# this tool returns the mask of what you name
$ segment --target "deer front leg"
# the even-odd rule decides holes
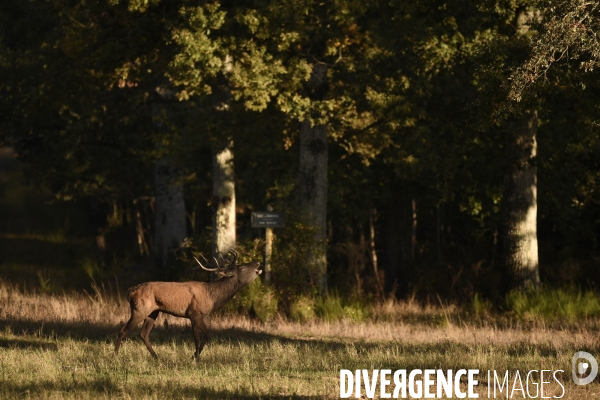
[[[204,322],[204,317],[196,317],[194,318],[190,318],[192,325],[192,329],[196,346],[196,350],[194,354],[194,358],[198,359],[200,354],[202,351],[204,346],[207,342],[209,338],[208,330]],[[203,334],[203,338],[200,336]]]

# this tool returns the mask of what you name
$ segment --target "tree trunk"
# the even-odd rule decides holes
[[[216,257],[236,247],[236,209],[233,140],[229,137],[225,137],[216,143],[212,150],[213,198],[212,202],[213,212],[213,230],[212,255]],[[227,120],[229,114],[231,93],[225,80],[216,85],[211,97],[212,105],[224,127],[228,127]],[[227,74],[231,68],[231,57],[225,56],[223,73]]]
[[[376,248],[375,229],[376,209],[371,208],[369,211],[369,252],[373,269],[376,284],[377,296],[379,299],[383,299],[384,295],[384,290],[379,276],[378,259]]]
[[[505,266],[509,279],[509,288],[525,288],[540,285],[537,233],[537,170],[535,164],[536,150],[537,112],[526,112],[520,117],[512,121],[508,126],[509,145],[507,147],[507,158],[510,162],[509,171],[505,181],[504,202],[504,225],[503,249]]]
[[[155,236],[154,251],[163,267],[167,265],[170,251],[178,247],[186,236],[186,212],[182,185],[176,182],[177,174],[167,158],[163,158],[155,161]],[[170,84],[160,85],[155,88],[157,98],[152,105],[153,122],[158,132],[165,133],[165,118],[169,117],[168,104],[176,100]],[[156,147],[160,147],[159,142]]]
[[[144,225],[143,221],[142,212],[140,208],[139,199],[134,199],[133,203],[135,214],[135,222],[137,238],[138,246],[141,256],[147,255],[146,256],[150,254],[148,244],[146,238],[146,229],[144,229]]]
[[[384,225],[385,233],[384,237],[385,249],[384,257],[385,265],[385,273],[384,288],[386,295],[393,297],[405,295],[408,291],[407,271],[408,263],[407,257],[403,253],[403,251],[406,234],[405,235],[406,213],[404,207],[405,203],[401,196],[393,196],[388,203],[385,212]]]
[[[223,145],[213,148],[213,247],[212,251],[215,258],[219,253],[225,254],[228,250],[236,248],[236,217],[235,206],[236,208],[234,173],[233,152],[233,140],[226,140]]]
[[[300,142],[299,191],[301,209],[308,219],[309,224],[315,228],[315,243],[309,250],[307,256],[307,265],[314,274],[317,288],[320,294],[326,293],[327,289],[326,229],[327,186],[328,160],[328,146],[326,125],[312,125],[308,118],[301,123],[300,132]],[[310,79],[307,86],[311,99],[321,99],[326,89],[327,79],[327,67],[322,64],[314,64]]]
[[[506,158],[509,162],[504,191],[504,230],[502,239],[503,257],[505,272],[508,277],[508,289],[520,289],[538,286],[540,282],[538,253],[537,230],[537,169],[535,163],[537,148],[536,138],[537,128],[537,111],[526,111],[508,122],[507,127],[507,133],[508,143],[506,147]],[[518,15],[516,23],[517,36],[525,36],[529,31],[531,22],[539,17],[539,12],[522,10]]]
[[[155,178],[156,198],[155,205],[156,209],[155,240],[155,251],[163,267],[167,265],[169,252],[178,246],[186,238],[186,221],[185,204],[183,194],[183,185],[175,183],[176,175],[174,169],[166,159],[161,159],[155,162]]]
[[[411,261],[414,262],[416,257],[417,239],[417,222],[418,224],[417,215],[417,205],[416,200],[414,197],[411,201],[411,235],[410,239],[411,257]]]
[[[442,249],[442,230],[443,230],[441,214],[441,206],[438,204],[436,208],[436,243],[437,257],[438,267],[442,267],[441,266],[443,262]]]

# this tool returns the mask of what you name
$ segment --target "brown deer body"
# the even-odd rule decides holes
[[[233,255],[233,260],[226,266],[219,266],[218,261],[213,258],[218,267],[210,270],[198,262],[202,268],[217,273],[224,278],[211,283],[193,281],[189,282],[148,282],[129,288],[127,297],[131,308],[131,315],[129,320],[120,330],[115,347],[115,353],[119,350],[123,338],[135,327],[144,321],[140,335],[150,353],[156,358],[157,356],[150,343],[149,336],[158,315],[162,312],[176,316],[190,319],[196,347],[194,357],[198,358],[209,337],[204,319],[211,313],[221,308],[239,291],[250,284],[261,273],[259,261],[236,265],[237,253],[230,251]]]

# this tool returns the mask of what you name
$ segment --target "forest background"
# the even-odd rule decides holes
[[[543,287],[563,291],[593,290],[600,279],[599,259],[600,221],[600,142],[598,123],[598,4],[593,2],[532,0],[438,1],[279,1],[3,0],[0,5],[0,144],[2,148],[2,275],[48,292],[86,288],[103,280],[126,286],[146,279],[177,280],[210,278],[191,270],[193,255],[215,256],[236,247],[244,259],[263,259],[264,230],[250,227],[251,212],[271,208],[286,214],[286,227],[275,229],[270,279],[254,288],[253,312],[310,315],[310,303],[330,293],[343,303],[374,301],[391,297],[479,304],[502,309],[512,290]],[[31,186],[16,183],[22,170]]]

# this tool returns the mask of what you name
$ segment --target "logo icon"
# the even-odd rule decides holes
[[[598,364],[595,358],[591,354],[584,351],[579,351],[574,354],[572,361],[572,377],[575,384],[580,385],[586,385],[590,383],[594,380],[598,373]],[[590,372],[588,376],[584,378],[578,377],[585,374],[589,369]]]

